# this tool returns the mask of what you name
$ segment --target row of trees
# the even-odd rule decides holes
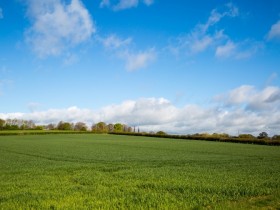
[[[0,130],[64,130],[85,131],[90,131],[98,133],[120,132],[140,132],[139,128],[135,131],[135,127],[133,128],[124,124],[119,123],[113,124],[107,124],[104,122],[99,122],[95,124],[94,124],[90,127],[88,127],[86,123],[82,122],[73,123],[61,121],[57,124],[53,124],[53,123],[46,125],[37,125],[32,121],[23,120],[15,119],[8,119],[6,120],[0,119]]]
[[[82,122],[73,123],[61,121],[57,124],[40,125],[36,125],[32,120],[10,119],[4,120],[0,118],[0,130],[57,130],[72,131],[70,130],[77,131],[91,131],[95,133],[114,133],[112,132],[121,133],[140,133],[139,128],[131,127],[127,125],[119,123],[113,124],[107,124],[104,122],[99,122],[94,124],[89,128],[86,123]],[[231,136],[225,133],[215,133],[211,134],[205,133],[197,133],[189,136],[208,138],[228,138],[251,139],[265,139],[280,140],[280,135],[275,135],[270,138],[266,132],[262,132],[256,137],[250,134],[241,134],[237,136]],[[158,131],[157,133],[151,132],[148,134],[164,135],[168,135],[162,131]]]
[[[6,120],[0,119],[0,130],[24,130],[39,129],[37,130],[42,129],[42,126],[36,126],[34,122],[32,120],[28,120],[12,119],[8,119]]]
[[[132,132],[136,132],[135,127],[133,128],[124,124],[119,123],[113,124],[107,124],[104,122],[99,122],[95,124],[94,124],[89,128],[86,124],[82,122],[72,123],[60,121],[57,125],[54,124],[50,124],[43,127],[47,130],[65,130],[84,131],[91,131],[97,133],[101,133],[120,132],[128,132],[126,133]],[[140,132],[139,128],[138,127],[137,132]]]
[[[91,127],[92,132],[101,133],[118,132],[128,132],[126,133],[135,132],[140,132],[139,128],[136,130],[134,126],[133,128],[125,124],[118,123],[114,124],[107,124],[104,122],[100,122],[95,124]]]
[[[139,127],[136,131],[135,127],[133,128],[127,125],[119,123],[113,124],[107,124],[104,122],[99,122],[95,124],[94,124],[90,127],[88,127],[86,123],[82,122],[73,123],[61,121],[57,124],[53,124],[53,123],[46,125],[36,125],[32,120],[26,121],[28,120],[12,119],[8,119],[6,120],[0,119],[0,130],[64,130],[85,131],[90,131],[98,133],[120,132],[140,132]]]
[[[280,135],[274,135],[274,136],[270,138],[266,132],[260,132],[258,136],[254,136],[251,134],[240,134],[237,136],[230,136],[229,134],[225,133],[215,133],[211,134],[205,133],[200,134],[198,133],[194,134],[193,136],[207,137],[212,138],[232,138],[249,139],[267,139],[280,140]]]
[[[216,133],[210,134],[206,133],[198,134],[198,133],[191,136],[203,137],[208,138],[206,137],[213,138],[231,138],[248,139],[265,139],[280,140],[280,135],[274,135],[273,137],[269,137],[269,136],[266,132],[262,132],[257,136],[255,136],[251,134],[240,134],[237,136],[230,136],[229,134],[223,133]]]

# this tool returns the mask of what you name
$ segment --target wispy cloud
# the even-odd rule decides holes
[[[279,78],[277,73],[275,72],[273,73],[272,73],[266,81],[265,84],[267,86],[271,86],[269,85],[273,84],[273,82],[276,82]]]
[[[102,0],[99,6],[102,8],[105,7],[109,7],[111,4],[110,0]]]
[[[278,22],[272,25],[267,37],[268,41],[269,40],[277,39],[280,40],[280,19]]]
[[[117,49],[128,46],[132,42],[132,38],[128,38],[124,39],[119,38],[117,35],[113,34],[112,34],[108,36],[103,38],[101,37],[98,38],[98,40],[102,43],[105,48],[110,50],[115,49]]]
[[[196,54],[204,51],[208,49],[209,47],[214,46],[227,39],[227,35],[224,34],[224,30],[220,30],[212,32],[210,32],[211,27],[212,27],[221,21],[222,18],[227,17],[234,17],[238,16],[239,12],[237,7],[232,4],[225,4],[224,11],[220,12],[216,9],[212,10],[210,15],[206,23],[202,24],[197,24],[193,30],[189,33],[185,35],[181,36],[177,38],[177,43],[171,47],[173,51],[178,52],[185,51],[190,54]]]
[[[154,48],[150,48],[146,50],[142,51],[137,51],[132,49],[133,38],[127,38],[123,39],[114,34],[113,34],[106,37],[99,37],[98,39],[104,47],[107,51],[108,50],[116,56],[125,62],[125,69],[128,71],[134,71],[140,69],[142,69],[146,67],[155,60],[156,60],[157,54],[155,49]]]
[[[125,63],[126,70],[131,71],[133,71],[144,68],[156,59],[157,56],[155,50],[152,48],[145,51],[138,52],[134,53],[135,52],[131,52],[133,53],[126,51],[120,54],[120,57],[125,60],[126,64]]]
[[[113,10],[117,11],[126,9],[136,7],[138,6],[138,0],[120,0],[120,2],[114,6],[113,5]]]
[[[177,107],[168,100],[164,98],[141,98],[137,100],[128,100],[121,103],[107,106],[95,111],[88,109],[82,109],[74,106],[66,109],[52,109],[44,111],[34,111],[30,113],[0,113],[0,117],[5,119],[10,118],[31,119],[38,123],[56,123],[61,120],[72,122],[84,121],[89,125],[101,121],[109,123],[115,123],[119,122],[131,125],[140,126],[140,129],[146,131],[153,131],[164,130],[170,133],[197,133],[206,132],[210,133],[217,132],[225,132],[236,136],[239,130],[240,133],[251,133],[257,136],[261,131],[266,131],[271,135],[276,134],[280,129],[280,88],[275,86],[271,86],[260,90],[253,86],[248,86],[244,85],[221,95],[217,100],[218,104],[207,108],[192,104],[187,104],[182,108]],[[226,106],[221,106],[221,104],[226,104]]]
[[[195,55],[210,50],[214,51],[216,58],[228,58],[241,59],[248,58],[254,55],[258,50],[262,48],[262,43],[250,40],[233,41],[223,28],[219,29],[218,24],[221,20],[227,17],[232,18],[239,16],[239,10],[233,3],[229,3],[224,6],[222,10],[215,9],[211,11],[210,15],[205,23],[196,25],[193,30],[186,34],[180,36],[173,40],[169,47],[172,53],[178,55]]]
[[[216,50],[216,56],[219,57],[229,57],[233,54],[234,54],[236,50],[236,46],[233,42],[229,41],[224,45],[222,46],[218,46]]]
[[[79,58],[77,54],[69,53],[68,52],[65,56],[65,58],[63,62],[63,63],[65,66],[69,66],[78,62],[79,60]]]
[[[149,6],[153,4],[154,2],[154,0],[121,0],[117,1],[107,0],[102,0],[100,4],[101,9],[102,8],[106,7],[110,8],[115,11],[118,11],[127,9],[134,8],[138,7],[139,3],[141,2],[146,5]]]
[[[80,0],[73,0],[68,4],[64,3],[60,0],[48,0],[44,1],[28,0],[28,16],[33,24],[26,32],[26,42],[31,45],[33,50],[39,57],[56,56],[67,50],[89,40],[96,29],[89,13]]]
[[[0,8],[0,19],[3,19],[4,17],[2,8]]]
[[[232,40],[228,39],[228,41],[223,45],[219,45],[216,47],[215,56],[218,58],[227,58],[240,59],[244,59],[252,57],[255,54],[261,49],[263,48],[263,44],[261,42],[257,42],[249,40],[244,40],[246,41],[234,43]]]
[[[219,22],[220,22],[221,19],[225,17],[235,17],[239,15],[239,10],[236,6],[231,3],[225,4],[224,11],[220,12],[216,9],[212,10],[207,22],[204,24],[199,24],[196,26],[196,30],[197,30],[202,34],[203,34],[207,33],[208,29],[212,26],[213,26]]]
[[[154,0],[145,0],[142,2],[148,6],[152,5],[154,2]]]

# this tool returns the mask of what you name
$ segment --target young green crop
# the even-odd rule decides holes
[[[280,208],[280,147],[197,141],[177,140],[127,136],[100,135],[78,134],[55,134],[57,135],[29,136],[0,136],[0,209],[150,209],[179,209],[212,208],[220,209],[227,208],[241,209],[254,208]]]

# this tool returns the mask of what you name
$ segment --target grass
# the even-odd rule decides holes
[[[176,140],[131,136],[75,134],[57,134],[49,135],[0,136],[0,209],[205,209],[280,209],[280,148],[257,145],[249,145],[215,142]]]

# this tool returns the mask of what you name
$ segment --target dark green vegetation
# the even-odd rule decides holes
[[[169,135],[163,131],[153,132],[140,132],[140,129],[135,126],[133,128],[125,124],[118,123],[114,124],[107,124],[104,122],[95,123],[91,126],[91,130],[84,122],[79,122],[73,123],[60,121],[57,125],[52,123],[47,125],[36,125],[32,120],[10,119],[4,120],[0,118],[0,135],[26,135],[30,134],[34,135],[41,134],[56,134],[61,133],[65,134],[82,133],[109,134],[125,135],[140,136],[152,137],[169,138],[178,139],[199,140],[214,141],[225,142],[253,144],[267,145],[280,146],[280,135],[275,135],[270,138],[266,132],[262,132],[256,137],[250,134],[241,134],[237,136],[231,136],[225,133],[215,133],[211,134],[207,133],[200,133],[184,135]]]
[[[150,208],[165,209],[195,209],[204,208],[227,209],[231,208],[236,209],[280,209],[280,147],[200,141],[176,140],[132,136],[75,134],[55,135],[34,135],[0,136],[0,209],[118,209],[146,209]]]
[[[173,135],[165,134],[164,132],[160,131],[155,134],[145,133],[132,133],[116,132],[112,132],[109,134],[119,135],[138,136],[153,137],[164,138],[175,139],[196,140],[213,141],[222,142],[235,143],[252,144],[265,145],[276,146],[280,146],[280,139],[278,136],[271,138],[260,138],[252,137],[254,138],[235,137],[228,136],[224,136],[224,134],[203,134],[183,135]]]

